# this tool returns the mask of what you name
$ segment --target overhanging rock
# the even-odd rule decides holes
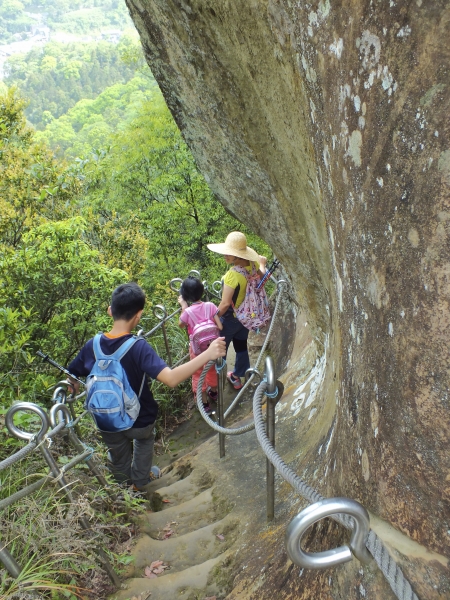
[[[302,360],[302,343],[297,343],[285,381],[294,407],[308,411],[299,430],[297,454],[303,450],[299,468],[314,472],[321,494],[354,498],[418,546],[405,544],[399,552],[416,562],[407,572],[421,598],[443,598],[449,595],[449,574],[445,559],[430,559],[424,549],[442,557],[450,554],[449,352],[450,326],[450,268],[449,264],[450,180],[449,101],[450,80],[450,8],[447,1],[351,1],[299,3],[286,0],[127,0],[149,63],[170,108],[205,177],[219,200],[234,214],[268,242],[287,271],[316,345],[321,384],[313,404],[305,409],[295,368]],[[336,577],[321,597],[327,575],[313,573],[302,598],[337,597],[345,589],[348,598],[360,598],[357,586]],[[308,425],[307,448],[299,432]],[[371,597],[384,598],[374,585]],[[298,320],[298,336],[305,322]]]

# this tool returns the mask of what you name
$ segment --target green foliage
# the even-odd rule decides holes
[[[24,103],[12,89],[0,101],[0,166],[2,173],[0,184],[0,278],[2,282],[0,289],[0,366],[1,380],[0,397],[7,404],[16,399],[34,400],[41,398],[48,385],[46,378],[36,376],[34,352],[41,347],[65,365],[90,335],[107,326],[106,310],[111,290],[129,277],[125,272],[105,264],[99,251],[89,246],[85,239],[89,225],[80,217],[70,217],[74,210],[80,180],[74,170],[57,163],[46,148],[35,141],[33,131],[26,127],[23,115]]]
[[[122,37],[118,44],[103,41],[90,43],[74,43],[66,44],[51,42],[42,47],[36,47],[26,54],[15,54],[5,61],[5,82],[10,86],[16,85],[23,96],[32,99],[25,112],[27,119],[38,129],[43,129],[46,124],[58,118],[74,107],[77,103],[86,99],[94,100],[102,91],[114,84],[125,84],[133,77],[138,64],[138,57],[132,62],[130,55],[142,56],[142,52],[132,32]],[[74,124],[77,133],[85,123]]]
[[[202,278],[211,282],[219,278],[226,268],[222,258],[207,249],[206,243],[224,240],[229,231],[242,230],[248,235],[249,245],[254,245],[261,252],[268,253],[268,248],[237,221],[216,201],[194,161],[161,97],[155,94],[152,100],[143,103],[139,116],[112,137],[109,151],[85,161],[83,167],[87,185],[84,205],[101,215],[102,228],[91,242],[101,248],[113,223],[113,231],[123,231],[132,222],[139,224],[141,236],[145,239],[143,268],[138,277],[146,289],[160,301],[158,286],[165,285],[174,277],[184,277],[194,268],[201,271]],[[110,244],[110,256],[119,261],[119,257]]]
[[[45,142],[60,154],[64,154],[67,158],[72,159],[84,155],[92,149],[107,149],[112,141],[112,135],[117,129],[126,127],[139,113],[143,102],[152,98],[157,91],[156,83],[141,75],[138,75],[125,84],[117,83],[107,88],[94,99],[85,99],[81,100],[63,116],[55,120],[51,119],[44,131],[37,133],[36,138]]]
[[[74,170],[55,160],[49,149],[36,141],[33,131],[27,127],[23,113],[25,101],[18,96],[16,90],[12,89],[0,98],[0,165],[2,176],[0,180],[0,243],[12,248],[20,246],[23,234],[33,226],[38,225],[49,218],[62,218],[70,213],[71,201],[80,190],[80,180]]]
[[[132,534],[131,519],[143,510],[143,501],[112,483],[105,489],[90,481],[85,464],[78,464],[66,477],[71,482],[70,489],[75,499],[72,503],[53,486],[44,487],[34,494],[0,511],[1,522],[9,525],[2,529],[2,541],[22,568],[20,576],[16,579],[10,578],[0,562],[0,597],[4,600],[16,600],[33,596],[35,591],[39,597],[60,600],[64,598],[97,600],[105,597],[111,589],[105,572],[100,569],[96,551],[98,545],[102,546],[110,557],[114,569],[118,572],[131,560],[123,542],[128,541]],[[5,498],[40,478],[48,469],[37,451],[1,474],[0,500]],[[73,451],[59,438],[54,440],[58,451],[51,451],[55,457],[61,453],[59,464],[66,464],[68,457],[63,455],[66,451],[73,457]],[[95,537],[83,531],[78,520],[81,514],[90,521]]]
[[[125,23],[129,28],[132,24],[125,2],[121,0],[70,0],[43,0],[38,3],[43,6],[48,15],[47,19],[50,27],[54,30],[67,32],[77,34],[92,34],[97,33],[102,30],[119,29],[123,29]]]
[[[25,14],[25,5],[19,0],[0,0],[0,35],[3,40],[7,40],[12,36],[29,30],[33,21],[30,17]]]
[[[34,379],[28,371],[32,365],[35,352],[40,348],[49,353],[59,362],[66,365],[88,337],[107,326],[106,310],[112,288],[127,279],[127,274],[119,269],[110,269],[101,263],[101,257],[97,251],[91,249],[82,238],[86,228],[85,223],[79,216],[66,221],[49,222],[33,229],[23,236],[24,245],[0,260],[0,275],[5,285],[0,292],[0,309],[5,309],[5,317],[9,316],[17,338],[21,335],[26,346],[22,345],[0,356],[2,373],[8,372],[7,365],[11,363],[11,352],[14,352],[15,364],[19,366],[14,370],[9,369],[9,382],[4,395],[9,394],[10,400],[17,399],[17,390],[28,397],[44,391],[35,389]]]

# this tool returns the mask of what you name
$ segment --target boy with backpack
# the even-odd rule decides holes
[[[180,327],[187,328],[190,342],[189,351],[191,360],[204,351],[218,335],[223,326],[217,314],[217,306],[211,302],[202,302],[201,298],[204,293],[204,287],[201,281],[190,275],[181,285],[178,301],[182,308],[179,323]],[[206,413],[213,412],[208,400],[217,401],[218,379],[214,364],[207,373],[202,386],[203,405]],[[192,388],[195,397],[197,393],[198,382],[203,369],[201,368],[192,375]]]
[[[86,376],[87,399],[85,406],[94,417],[104,442],[108,448],[108,467],[118,483],[133,484],[137,490],[146,492],[151,479],[160,476],[160,470],[152,465],[154,438],[154,428],[158,410],[158,406],[148,385],[148,378],[157,380],[171,387],[175,387],[208,362],[225,355],[225,341],[219,337],[201,354],[191,361],[172,369],[162,360],[144,338],[133,336],[131,332],[139,323],[145,304],[145,293],[135,282],[119,285],[113,292],[108,313],[114,320],[113,327],[108,333],[100,334],[88,341],[67,369],[76,377]],[[72,386],[78,394],[79,383],[71,379]]]

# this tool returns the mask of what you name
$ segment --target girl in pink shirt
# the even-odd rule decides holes
[[[179,323],[180,327],[187,328],[189,336],[191,336],[195,325],[201,321],[208,319],[214,321],[218,329],[222,330],[223,326],[217,314],[217,306],[211,302],[202,302],[201,299],[204,293],[204,287],[201,281],[190,275],[181,285],[178,301],[182,308]],[[218,379],[214,364],[208,371],[202,385],[202,394],[204,409],[209,414],[212,410],[208,400],[217,400],[217,391]],[[203,369],[200,369],[192,375],[192,387],[195,397],[197,392],[198,382]],[[190,342],[189,351],[191,359],[196,356]]]

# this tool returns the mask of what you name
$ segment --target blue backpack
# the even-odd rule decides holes
[[[145,373],[144,375],[138,397],[130,385],[126,373],[120,362],[123,357],[140,338],[134,337],[127,340],[111,355],[103,354],[100,347],[101,334],[97,334],[93,341],[93,347],[95,358],[95,364],[86,380],[86,386],[87,396],[84,407],[92,416],[99,430],[106,432],[117,432],[130,429],[136,420],[140,410],[140,404],[139,400],[145,381]]]

